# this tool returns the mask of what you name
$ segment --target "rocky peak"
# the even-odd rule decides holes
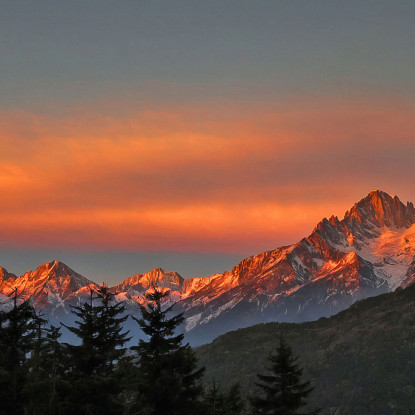
[[[121,292],[126,291],[131,288],[141,292],[149,288],[153,283],[158,285],[162,287],[168,288],[174,290],[180,291],[182,287],[184,279],[181,275],[174,271],[168,271],[163,269],[159,267],[157,267],[152,270],[146,273],[133,275],[125,280],[121,283],[111,289],[115,292]]]
[[[179,285],[181,286],[183,282],[183,277],[175,271],[171,271],[165,270],[159,267],[155,268],[142,276],[150,281],[156,283],[163,285],[163,283],[167,283]]]
[[[71,295],[83,287],[92,285],[95,286],[96,284],[76,272],[60,261],[55,260],[41,265],[34,271],[29,271],[27,272],[16,280],[15,284],[27,294],[36,297],[40,292],[47,293],[53,293],[60,296],[63,299]]]
[[[409,202],[406,206],[401,202],[397,196],[391,196],[385,192],[378,190],[373,190],[368,195],[353,206],[345,215],[344,220],[351,223],[356,223],[363,227],[369,228],[386,226],[387,227],[408,227],[415,222],[415,213],[413,204]]]
[[[49,262],[42,264],[38,266],[35,272],[37,274],[42,273],[47,273],[50,277],[62,274],[69,274],[75,272],[68,267],[68,266],[61,262],[57,260],[54,260]]]
[[[96,284],[76,272],[59,261],[55,260],[43,264],[37,267],[35,271],[30,270],[21,276],[16,278],[8,278],[7,285],[2,287],[3,292],[8,296],[11,290],[17,290],[22,299],[26,299],[31,298],[35,307],[43,308],[51,306],[53,311],[57,307],[65,308],[63,301],[73,296],[82,288],[90,286],[96,286]]]
[[[16,275],[13,274],[8,272],[5,268],[1,267],[0,268],[0,286],[3,282],[8,281],[13,281],[17,278]]]
[[[35,281],[40,279],[49,280],[47,281],[69,279],[74,280],[75,284],[79,286],[79,288],[86,285],[93,284],[93,282],[87,279],[73,270],[65,264],[57,260],[52,261],[48,262],[41,265],[34,271],[28,271],[25,275],[28,281]]]
[[[164,270],[160,267],[157,267],[147,273],[145,274],[151,276],[158,279],[162,278],[168,273],[170,273],[170,271],[166,271]]]

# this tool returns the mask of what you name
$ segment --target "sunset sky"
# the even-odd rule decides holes
[[[0,265],[17,274],[56,258],[90,279],[115,283],[135,273],[144,273],[157,266],[178,271],[184,277],[209,275],[229,269],[244,257],[295,242],[309,234],[320,219],[333,214],[343,217],[345,211],[375,188],[415,202],[415,2],[394,0],[325,1],[217,0],[121,0],[0,1],[0,249]]]

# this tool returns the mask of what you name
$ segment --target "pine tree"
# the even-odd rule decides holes
[[[134,356],[126,354],[118,361],[114,372],[119,391],[117,399],[123,409],[123,415],[138,414],[133,408],[136,406],[139,399],[137,388],[137,368],[134,364]]]
[[[245,406],[240,393],[240,385],[237,383],[231,386],[227,392],[222,392],[217,386],[215,381],[213,380],[211,385],[205,392],[205,403],[207,415],[241,415]]]
[[[8,312],[0,311],[0,396],[1,408],[4,413],[11,414],[22,414],[25,402],[22,393],[28,379],[27,356],[32,349],[32,345],[36,335],[35,328],[35,320],[36,316],[29,299],[18,305],[18,295],[16,289],[13,292],[13,307]]]
[[[125,305],[122,303],[114,302],[114,294],[111,293],[107,285],[103,284],[97,291],[97,299],[102,303],[96,307],[97,325],[97,348],[98,356],[102,358],[97,367],[97,373],[112,374],[114,370],[114,363],[120,359],[125,354],[125,348],[121,348],[132,338],[128,337],[129,331],[123,332],[123,328],[122,324],[127,320],[128,315],[123,315],[125,311]]]
[[[41,361],[41,352],[44,346],[43,327],[46,323],[46,320],[39,314],[35,313],[34,320],[34,331],[35,335],[30,356],[27,363],[27,382],[22,391],[22,396],[24,396],[26,403],[24,412],[33,415],[42,413],[42,403],[47,397],[48,389],[43,387],[45,378]],[[41,393],[44,388],[45,393]]]
[[[76,315],[78,319],[75,323],[78,327],[70,327],[64,324],[61,324],[77,336],[81,341],[81,346],[76,346],[69,344],[66,345],[72,357],[72,364],[71,371],[77,375],[91,375],[98,364],[99,356],[97,356],[97,343],[96,339],[97,335],[97,320],[96,309],[93,304],[94,300],[94,290],[90,288],[89,302],[86,302],[80,306],[71,306],[72,313]]]
[[[311,392],[314,388],[310,386],[310,381],[301,381],[303,369],[297,364],[298,358],[293,357],[291,348],[281,335],[279,344],[275,353],[271,353],[268,358],[270,365],[268,369],[271,373],[266,375],[257,374],[260,381],[262,381],[255,384],[264,391],[265,397],[260,397],[256,396],[250,397],[250,402],[254,410],[253,414],[282,415],[307,415],[318,414],[318,410],[305,413],[298,411],[307,404],[305,399]]]
[[[65,348],[61,344],[59,340],[61,336],[61,329],[52,325],[46,332],[46,338],[41,353],[41,363],[48,375],[47,379],[48,391],[49,389],[47,406],[42,414],[55,414],[64,413],[67,406],[67,391],[71,388],[66,378],[66,369],[68,366],[68,355]]]
[[[241,396],[239,383],[235,383],[237,384],[232,385],[228,392],[224,396],[224,415],[241,415],[245,407],[245,404]]]
[[[223,415],[224,405],[224,396],[219,390],[214,379],[209,388],[205,392],[205,403],[208,415]]]
[[[121,303],[114,303],[114,296],[104,284],[95,291],[91,287],[89,301],[80,306],[72,306],[72,311],[79,319],[76,323],[78,327],[71,327],[65,326],[81,340],[81,346],[67,345],[72,361],[70,375],[72,387],[71,398],[72,411],[88,414],[116,414],[122,412],[122,408],[116,397],[119,393],[119,386],[114,374],[115,361],[121,357],[125,351],[122,347],[129,340],[127,332],[123,332],[122,324],[129,316],[123,315],[126,307]]]
[[[65,379],[65,369],[67,365],[67,357],[62,346],[58,341],[61,335],[60,328],[52,326],[49,328],[44,327],[46,321],[38,315],[36,319],[36,337],[28,364],[29,370],[29,378],[23,393],[27,401],[25,408],[25,413],[32,415],[49,415],[64,413],[66,405],[66,396],[69,385]]]
[[[175,334],[175,330],[184,322],[183,313],[169,318],[173,305],[163,310],[162,305],[163,300],[169,295],[168,291],[163,291],[155,286],[146,294],[147,306],[140,305],[141,319],[134,318],[149,340],[140,340],[138,346],[133,348],[137,353],[139,361],[138,401],[137,408],[141,413],[153,415],[193,415],[199,412],[202,407],[201,399],[202,387],[199,382],[204,372],[204,368],[196,370],[197,362],[195,355],[189,344],[182,345],[184,334]]]

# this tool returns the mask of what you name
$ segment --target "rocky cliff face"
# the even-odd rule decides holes
[[[190,341],[195,344],[211,340],[217,335],[230,330],[262,322],[275,321],[299,322],[331,315],[347,307],[356,300],[393,290],[400,286],[410,285],[415,280],[415,211],[411,202],[405,205],[397,198],[380,191],[373,191],[347,211],[342,221],[333,216],[319,222],[311,234],[297,243],[253,256],[245,259],[229,271],[202,278],[183,279],[178,273],[157,268],[147,273],[134,275],[112,288],[118,301],[125,301],[129,312],[136,313],[146,291],[156,284],[171,291],[170,302],[176,302],[176,311],[185,313],[185,327]],[[59,310],[68,312],[68,304],[74,304],[84,301],[95,284],[58,261],[53,261],[18,277],[0,268],[0,289],[5,295],[10,294],[10,287],[16,288],[26,297],[31,296],[35,305],[52,315]]]
[[[174,291],[181,291],[184,280],[177,272],[171,271],[166,271],[159,267],[158,267],[147,273],[134,275],[128,278],[113,288],[113,292],[124,292],[130,290],[134,290],[140,293],[143,293],[153,285],[151,284],[162,286],[170,289]]]
[[[116,298],[120,301],[126,301],[130,306],[144,301],[144,294],[154,286],[158,286],[168,289],[170,292],[170,301],[178,301],[181,297],[184,280],[176,271],[166,271],[159,267],[158,267],[147,273],[134,275],[126,279],[121,283],[112,288],[111,291],[116,294]]]
[[[40,265],[35,271],[30,270],[23,275],[17,278],[9,278],[7,286],[2,287],[3,295],[12,296],[13,290],[16,290],[20,298],[24,300],[31,298],[35,307],[44,311],[49,315],[59,314],[61,312],[68,313],[70,308],[69,305],[85,301],[89,294],[89,287],[96,287],[96,284],[77,273],[63,263],[55,260],[51,262]]]
[[[203,337],[207,342],[220,332],[261,322],[274,321],[300,322],[331,315],[347,307],[356,300],[393,290],[402,285],[406,286],[414,282],[415,238],[415,211],[412,203],[403,204],[398,197],[379,191],[372,191],[349,210],[341,220],[333,216],[320,222],[310,235],[296,244],[260,254],[244,260],[229,272],[215,277],[201,289],[184,297],[179,304],[187,319],[187,328],[192,339]]]
[[[7,284],[13,284],[17,277],[13,274],[8,272],[5,268],[1,267],[0,268],[0,288],[6,288],[7,286]]]
[[[386,193],[378,190],[374,190],[366,197],[354,205],[351,209],[346,212],[343,220],[339,221],[337,217],[331,217],[330,220],[324,219],[317,225],[316,229],[328,243],[346,248],[353,247],[359,250],[366,245],[368,245],[368,240],[372,240],[377,238],[384,233],[386,229],[397,231],[411,228],[415,221],[415,211],[412,203],[408,202],[406,206],[401,202],[397,196],[392,197]]]

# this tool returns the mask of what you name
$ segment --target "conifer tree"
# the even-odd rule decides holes
[[[16,289],[13,292],[13,306],[8,312],[0,311],[0,394],[1,410],[10,415],[19,414],[23,413],[25,401],[22,392],[27,382],[27,355],[31,351],[32,345],[36,335],[34,322],[36,317],[34,310],[29,300],[23,302],[18,305],[18,295]]]
[[[72,364],[71,371],[77,375],[91,375],[96,367],[99,356],[97,356],[97,343],[96,339],[97,335],[97,314],[93,303],[95,298],[94,294],[94,290],[90,287],[89,300],[80,306],[71,306],[72,313],[76,315],[78,319],[75,323],[77,327],[70,327],[64,324],[61,324],[77,336],[81,341],[80,346],[75,346],[70,344],[66,344],[69,352],[72,358]]]
[[[127,320],[128,315],[124,315],[125,307],[124,303],[114,302],[114,294],[111,293],[107,285],[103,284],[97,291],[97,299],[102,303],[96,307],[97,323],[97,346],[98,356],[102,358],[97,367],[97,373],[112,374],[114,370],[114,363],[120,359],[124,355],[125,351],[123,347],[132,337],[128,337],[129,331],[123,332],[123,328],[122,324]]]
[[[303,369],[298,366],[298,358],[293,357],[291,348],[281,335],[279,344],[275,353],[271,353],[268,358],[270,365],[268,368],[269,374],[264,375],[260,374],[257,375],[260,381],[256,385],[263,390],[265,396],[261,397],[257,396],[250,397],[250,402],[253,408],[253,414],[282,415],[307,415],[318,414],[318,410],[310,412],[301,412],[301,408],[306,405],[306,398],[314,388],[310,386],[310,381],[301,381]]]
[[[146,293],[147,306],[140,305],[141,319],[134,318],[148,338],[147,340],[140,340],[138,346],[133,348],[137,353],[139,361],[139,370],[138,391],[139,401],[136,409],[142,413],[153,415],[193,415],[198,413],[202,407],[201,397],[202,387],[199,381],[204,372],[204,368],[196,370],[197,362],[195,355],[189,344],[182,345],[184,334],[175,334],[175,330],[184,322],[183,314],[169,316],[174,305],[162,310],[162,302],[170,293],[153,285],[152,290]]]
[[[205,392],[205,400],[206,410],[208,415],[241,415],[245,406],[240,393],[240,385],[237,383],[231,386],[227,392],[222,392],[217,386],[215,381],[213,380],[211,385]]]
[[[81,340],[81,346],[67,345],[72,361],[70,372],[72,387],[71,399],[72,411],[76,410],[78,413],[93,414],[116,414],[122,412],[122,408],[116,398],[119,393],[119,385],[114,375],[114,362],[119,359],[125,351],[122,347],[129,340],[127,332],[123,332],[122,324],[129,316],[123,315],[126,307],[121,303],[114,303],[114,296],[104,284],[95,291],[91,287],[89,301],[80,306],[72,306],[72,311],[79,319],[76,323],[78,327],[71,327],[65,326]]]
[[[29,361],[29,378],[24,392],[27,402],[25,409],[25,413],[32,415],[49,415],[64,413],[66,405],[66,397],[69,386],[65,379],[65,370],[68,362],[64,350],[63,346],[58,342],[61,335],[60,328],[52,326],[49,329],[44,327],[46,321],[41,318],[41,316],[37,316],[36,321],[36,337]]]
[[[216,383],[213,379],[210,387],[206,390],[205,395],[205,403],[208,415],[223,415],[224,397],[222,393],[221,394],[216,384]]]
[[[41,354],[41,361],[42,367],[46,369],[48,376],[48,391],[49,389],[47,408],[43,413],[52,415],[55,414],[64,413],[64,411],[67,406],[67,392],[70,387],[66,378],[66,369],[68,366],[68,356],[64,347],[59,341],[61,335],[61,328],[52,325],[47,331]]]
[[[134,357],[130,354],[126,354],[118,360],[114,373],[119,391],[117,399],[123,409],[123,415],[137,414],[137,412],[134,408],[139,400],[139,395],[137,389],[137,376],[138,378],[137,368],[134,364]],[[142,414],[141,409],[139,414]]]
[[[228,392],[224,396],[224,415],[238,415],[242,414],[245,407],[245,404],[242,398],[240,391],[240,387],[239,383],[235,383],[237,384],[232,385]]]
[[[43,388],[43,384],[45,378],[41,361],[41,351],[44,344],[43,331],[43,327],[46,323],[46,320],[39,314],[35,314],[33,321],[34,331],[35,334],[31,352],[26,366],[27,374],[27,382],[22,390],[22,394],[27,402],[25,406],[25,412],[34,415],[40,413],[43,402],[47,396],[47,388]],[[44,393],[39,393],[43,389],[44,389]]]

